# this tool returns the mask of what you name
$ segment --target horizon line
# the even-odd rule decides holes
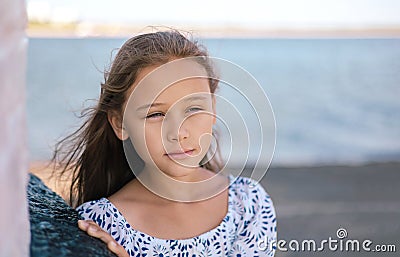
[[[396,27],[370,27],[364,28],[358,27],[338,28],[252,28],[254,29],[235,27],[201,27],[191,26],[190,28],[181,26],[178,30],[189,32],[197,37],[204,38],[322,38],[326,39],[333,38],[400,38],[400,26]],[[72,26],[69,24],[56,24],[35,26],[30,24],[26,29],[27,36],[31,38],[124,38],[129,37],[135,34],[139,34],[148,32],[140,26],[126,26],[124,27],[112,25],[97,25],[88,27]]]

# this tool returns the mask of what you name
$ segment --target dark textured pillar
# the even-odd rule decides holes
[[[80,217],[77,212],[73,209],[58,195],[45,186],[41,180],[30,173],[30,179],[27,190],[30,217],[31,237],[30,253],[32,257],[51,257],[55,256],[59,257],[66,256],[86,257],[93,256],[101,257],[116,256],[109,251],[104,243],[99,240],[89,236],[78,228],[77,222]]]

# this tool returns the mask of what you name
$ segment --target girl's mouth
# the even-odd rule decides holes
[[[173,159],[184,159],[191,156],[193,154],[194,150],[195,149],[190,149],[192,150],[188,150],[183,152],[184,151],[178,152],[176,152],[165,154],[169,157]]]

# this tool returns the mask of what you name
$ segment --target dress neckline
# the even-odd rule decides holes
[[[151,238],[153,240],[161,241],[165,242],[169,242],[173,241],[180,242],[190,241],[198,239],[205,239],[210,238],[210,234],[217,232],[224,225],[231,215],[233,206],[232,205],[232,185],[236,179],[232,174],[227,176],[229,181],[228,190],[228,206],[226,214],[219,224],[215,227],[196,236],[188,238],[180,239],[168,239],[155,237],[148,234],[139,230],[134,229],[129,223],[118,209],[108,198],[104,197],[100,199],[107,203],[116,211],[117,215],[121,217],[122,221],[125,223],[127,228],[131,230],[135,234],[137,233],[143,236]]]

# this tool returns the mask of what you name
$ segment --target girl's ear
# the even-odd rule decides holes
[[[213,119],[213,124],[216,124],[216,99],[214,95],[212,95],[212,108],[214,116]]]
[[[120,117],[118,115],[110,113],[107,114],[108,121],[112,127],[114,131],[114,132],[119,139],[123,141],[127,139],[128,137],[127,131],[125,131],[125,129],[122,124]]]

